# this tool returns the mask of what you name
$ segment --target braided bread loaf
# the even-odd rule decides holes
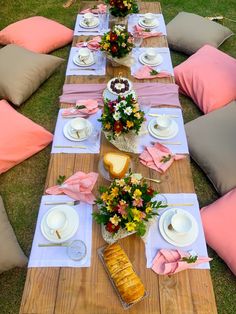
[[[110,245],[105,249],[103,253],[105,262],[109,272],[123,300],[128,304],[136,302],[144,296],[145,291],[144,286],[140,279],[134,271],[132,265],[127,256],[119,244],[115,243]]]

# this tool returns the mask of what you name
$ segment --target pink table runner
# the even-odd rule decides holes
[[[178,87],[176,84],[152,83],[134,83],[134,89],[139,97],[147,97],[151,102],[151,106],[166,105],[177,107],[181,107],[179,100],[178,91]],[[90,99],[95,99],[102,103],[103,100],[102,95],[105,88],[106,88],[106,84],[64,84],[63,89],[63,93],[60,97],[60,102],[65,103],[70,103],[74,104],[77,100]]]

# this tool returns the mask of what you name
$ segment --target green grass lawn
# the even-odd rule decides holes
[[[50,146],[41,152],[0,176],[0,194],[3,198],[8,215],[21,246],[26,254],[29,255],[31,247],[37,215],[40,200],[44,186],[50,154]],[[77,9],[77,4],[66,10],[61,7],[64,0],[49,0],[45,1],[31,0],[9,0],[5,1],[0,0],[0,29],[15,21],[31,16],[40,15],[57,20],[69,27],[73,28]],[[61,93],[62,86],[64,81],[66,62],[63,67],[50,77],[30,99],[17,110],[34,121],[52,132],[55,126],[58,109],[58,97]],[[193,12],[205,16],[212,16],[221,15],[236,20],[236,11],[235,0],[220,1],[216,0],[165,0],[161,2],[164,16],[167,24],[179,11]],[[209,255],[214,258],[210,268],[217,302],[218,312],[222,314],[236,314],[236,283],[235,278],[222,260],[209,247]],[[0,314],[14,314],[18,313],[26,275],[26,269],[14,269],[0,275]],[[192,170],[195,187],[201,206],[209,204],[219,197],[213,187],[199,168],[192,162]],[[181,102],[183,106],[185,122],[189,121],[202,114],[189,99],[181,96]],[[231,56],[236,57],[236,37],[231,37],[219,48]],[[172,53],[173,64],[176,65],[185,60],[187,56],[177,53]],[[70,47],[68,46],[53,53],[53,54],[67,59]],[[226,20],[224,24],[236,32],[236,23]]]

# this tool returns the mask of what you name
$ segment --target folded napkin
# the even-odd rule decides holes
[[[152,270],[158,274],[160,275],[164,275],[173,274],[193,267],[199,264],[208,262],[212,260],[212,258],[204,257],[197,257],[196,262],[189,253],[178,250],[173,250],[161,249],[157,254],[153,261]],[[183,259],[188,259],[188,261],[187,261]]]
[[[134,75],[135,78],[140,79],[146,79],[159,78],[163,78],[170,77],[171,75],[171,74],[165,71],[158,72],[154,69],[151,67],[146,65],[139,68]]]
[[[95,7],[86,9],[81,11],[80,13],[84,14],[87,13],[106,13],[107,9],[107,6],[103,4],[100,4],[96,6]]]
[[[76,200],[80,200],[89,204],[93,204],[95,199],[94,195],[91,192],[97,180],[98,176],[98,174],[94,172],[91,172],[87,174],[81,171],[77,172],[69,178],[61,185],[57,185],[47,189],[46,192],[47,193],[52,195],[65,194]]]
[[[97,36],[95,37],[91,40],[87,42],[80,42],[76,44],[76,47],[86,47],[91,50],[98,50],[100,47],[99,42],[101,41],[101,37],[99,36]]]
[[[139,34],[140,37],[144,38],[155,37],[159,37],[163,36],[163,33],[159,32],[151,31],[144,31],[146,30],[138,25],[134,25],[133,29],[133,33],[135,32]]]
[[[76,106],[71,108],[65,109],[62,112],[62,116],[65,117],[75,116],[82,117],[86,117],[95,113],[98,111],[98,103],[97,101],[92,99],[87,99],[89,100],[80,100],[76,102]]]
[[[163,173],[171,166],[174,161],[175,160],[179,160],[185,158],[185,156],[183,155],[172,154],[170,150],[165,146],[159,143],[155,143],[154,145],[150,147],[146,147],[144,151],[139,155],[140,162],[148,167],[153,169],[159,172]]]

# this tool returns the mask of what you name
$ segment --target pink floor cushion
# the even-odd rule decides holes
[[[41,16],[36,16],[21,20],[9,25],[0,32],[0,44],[4,45],[11,44],[15,44],[23,47],[34,52],[43,53],[48,53],[54,50],[64,46],[71,42],[73,37],[73,32],[72,30],[57,22]]]
[[[180,65],[176,66],[174,70],[176,82],[179,86],[182,93],[190,97],[199,107],[204,113],[208,113],[226,105],[228,103],[236,99],[236,60],[230,56],[209,45],[206,45],[200,49],[193,55]]]
[[[201,216],[203,224],[206,240],[209,246],[213,248],[217,253],[227,264],[234,274],[236,275],[236,247],[235,234],[236,212],[235,208],[236,200],[236,189],[233,189],[225,195],[216,201],[212,204],[201,209]]]
[[[47,131],[42,127],[33,122],[29,119],[19,113],[10,106],[7,101],[1,99],[0,104],[0,174],[8,170],[41,150],[47,146],[51,142],[53,137],[52,134]]]

